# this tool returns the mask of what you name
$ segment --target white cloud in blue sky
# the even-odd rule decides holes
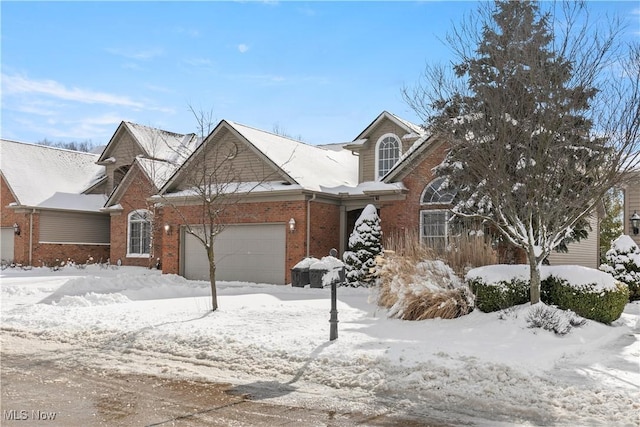
[[[128,120],[177,132],[194,132],[196,124],[188,106],[213,111],[217,119],[228,119],[270,131],[276,123],[310,143],[349,142],[384,109],[414,122],[420,120],[402,100],[401,87],[417,82],[426,62],[447,62],[451,55],[439,40],[463,14],[476,8],[473,2],[438,1],[404,2],[2,2],[1,137],[30,142],[46,139],[91,140],[96,144],[107,143],[121,120]],[[600,12],[614,12],[630,22],[631,32],[638,29],[636,2],[588,3]]]

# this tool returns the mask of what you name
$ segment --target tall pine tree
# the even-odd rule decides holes
[[[526,252],[531,274],[531,303],[537,303],[540,298],[540,265],[553,249],[562,248],[568,239],[584,237],[588,218],[598,201],[619,178],[623,158],[602,130],[594,128],[590,110],[598,91],[596,84],[606,65],[604,60],[611,45],[603,45],[599,61],[592,63],[590,69],[577,68],[578,59],[567,55],[566,45],[556,38],[549,14],[540,12],[538,4],[530,1],[497,1],[483,22],[481,36],[474,51],[462,47],[459,63],[452,68],[460,85],[443,96],[438,91],[431,106],[435,111],[428,122],[432,129],[449,138],[451,147],[444,161],[436,170],[437,175],[447,177],[447,185],[458,190],[458,201],[453,210],[458,217],[470,217],[490,222],[511,244]],[[637,132],[625,143],[637,145]]]

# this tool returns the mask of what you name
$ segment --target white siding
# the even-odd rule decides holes
[[[592,230],[589,234],[588,238],[568,245],[568,252],[562,253],[552,252],[548,258],[550,265],[578,265],[597,269],[599,266],[599,257],[598,253],[599,247],[599,224],[596,216],[589,218]]]

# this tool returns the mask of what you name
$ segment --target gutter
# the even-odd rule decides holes
[[[315,200],[317,196],[318,195],[314,192],[311,198],[307,200],[307,208],[306,229],[306,257],[310,257],[310,221],[311,217],[310,210],[310,206],[311,202]]]
[[[30,221],[29,228],[30,226],[29,239],[29,266],[33,266],[32,260],[33,246],[33,216],[36,211],[34,208],[30,213]]]

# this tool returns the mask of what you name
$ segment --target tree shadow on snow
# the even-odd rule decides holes
[[[333,344],[333,341],[327,341],[319,346],[311,353],[302,367],[300,367],[292,379],[285,383],[277,381],[258,381],[233,387],[224,392],[231,395],[239,395],[252,400],[260,400],[285,396],[298,390],[293,384],[300,380],[310,365],[320,354],[326,348]]]

